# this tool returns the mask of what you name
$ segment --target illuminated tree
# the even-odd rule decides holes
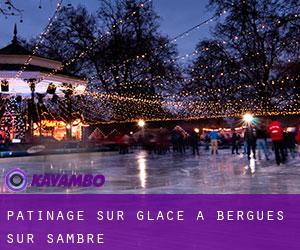
[[[74,7],[70,6],[62,8],[56,22],[54,22],[52,29],[47,35],[40,53],[48,57],[59,59],[65,62],[65,70],[80,76],[84,75],[90,78],[91,83],[88,90],[93,92],[106,93],[133,98],[150,100],[144,113],[150,112],[158,114],[163,112],[158,103],[160,98],[156,95],[164,91],[175,91],[178,83],[181,79],[181,71],[175,60],[177,54],[175,46],[170,43],[168,38],[160,34],[158,30],[159,26],[158,17],[154,11],[152,4],[148,1],[124,0],[116,1],[103,1],[96,14],[90,14],[83,6]],[[119,120],[130,113],[132,119],[137,117],[140,112],[142,116],[141,104],[119,101],[115,98],[113,107]],[[151,106],[151,101],[156,104]]]
[[[0,125],[2,131],[7,131],[6,135],[8,140],[12,131],[15,139],[19,139],[23,140],[25,136],[25,127],[22,114],[21,111],[20,103],[18,103],[16,99],[11,99],[6,101],[5,106],[5,111],[1,119]]]
[[[242,101],[241,107],[247,104],[259,104],[262,110],[273,110],[277,108],[285,108],[282,106],[290,105],[294,98],[296,81],[292,79],[287,79],[287,74],[282,74],[280,68],[283,64],[297,60],[299,56],[299,37],[300,17],[299,12],[300,0],[246,0],[242,1],[232,0],[210,0],[210,6],[218,13],[226,11],[226,15],[220,19],[213,32],[213,41],[203,41],[198,44],[197,49],[200,53],[191,66],[190,72],[192,84],[190,88],[199,89],[199,91],[211,90],[214,95],[207,94],[208,98],[213,98],[216,102],[224,103],[224,98],[227,99],[235,98]],[[220,89],[221,96],[218,97],[217,89]]]

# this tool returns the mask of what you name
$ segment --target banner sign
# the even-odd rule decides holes
[[[300,195],[114,195],[60,195],[50,194],[22,195],[1,195],[0,212],[0,250],[6,250],[65,249],[69,250],[78,249],[108,249],[141,249],[145,250],[164,249],[241,250],[265,249],[280,250],[284,249],[295,250],[300,250]]]

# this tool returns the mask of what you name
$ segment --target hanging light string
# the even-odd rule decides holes
[[[218,78],[224,78],[224,79],[229,76],[241,74],[245,69],[249,72],[247,73],[252,72],[256,73],[258,71],[256,70],[261,70],[261,66],[256,68],[252,67],[249,68],[245,66],[237,70],[225,73],[223,72],[216,73],[209,76],[205,75],[205,77],[203,76],[188,78],[182,78],[179,80],[187,84],[194,82],[197,80],[206,81],[210,81],[215,80]],[[136,87],[138,83],[139,85],[137,86],[144,87],[148,85],[150,86],[154,85],[158,87],[167,87],[164,85],[169,84],[174,84],[177,82],[173,80],[167,80],[162,77],[159,75],[155,77],[145,77],[145,82],[139,83],[134,81],[130,81],[122,82],[118,83],[118,86],[123,87],[129,86],[129,88],[133,86],[132,85]],[[293,78],[286,77],[286,79],[288,79],[291,81],[295,81],[299,80],[299,77]],[[274,80],[270,79],[272,80],[268,80],[268,82],[273,84],[274,86],[274,82],[279,81],[283,81],[282,79],[278,80]],[[256,85],[260,85],[259,84],[263,85],[266,83],[262,82],[257,82]],[[242,87],[246,85],[247,84],[243,84],[239,86]],[[201,65],[201,67],[205,67],[205,65]],[[147,80],[151,80],[151,82],[147,82]],[[158,80],[163,80],[163,82],[161,81],[155,81]],[[110,80],[113,82],[113,79]],[[98,87],[99,90],[101,88],[99,87]],[[173,78],[175,77],[173,74]],[[97,89],[97,87],[93,87],[95,88]]]
[[[48,19],[48,23],[46,27],[39,36],[38,40],[37,41],[31,54],[26,60],[24,64],[21,68],[21,70],[17,72],[15,78],[20,78],[22,74],[26,69],[28,65],[29,65],[33,58],[33,56],[37,54],[47,35],[50,31],[53,24],[56,20],[59,12],[60,12],[61,8],[62,8],[63,0],[59,0],[56,6],[55,12],[54,12],[53,16]]]
[[[255,67],[245,67],[245,66],[233,72],[232,71],[227,73],[221,72],[218,73],[220,74],[213,74],[211,75],[211,79],[219,77],[223,77],[225,78],[227,74],[229,75],[236,75],[247,71],[247,73],[252,72],[256,72],[256,70],[261,70],[261,67],[253,68]],[[155,82],[153,83],[153,80],[157,80],[158,79],[163,80],[163,77],[159,76],[155,76],[157,77],[148,77],[152,80],[149,84],[154,84],[157,86],[164,87],[165,84],[166,83],[171,84],[169,83],[174,83],[174,81],[164,81],[165,83],[162,83],[161,81],[156,83]],[[166,60],[163,62],[175,62],[178,60],[184,59],[197,55],[200,51],[196,50],[190,54],[186,54],[186,55],[182,57],[178,57],[175,59]],[[184,82],[187,83],[193,82],[195,79],[206,80],[210,80],[206,77],[200,76],[199,78],[195,77],[189,78],[184,78],[180,80]],[[161,63],[156,64],[149,67],[145,67],[144,69],[141,69],[141,71],[149,71],[156,66],[160,64]],[[129,85],[131,88],[130,84],[135,83],[133,82],[128,82],[128,81],[125,83],[118,83],[118,86],[122,86]],[[97,77],[97,75],[92,75],[94,76],[90,77],[89,78],[92,83]],[[201,65],[202,68],[207,68],[210,66],[206,65]],[[232,61],[227,61],[224,66],[225,66],[230,63],[232,63]],[[112,81],[113,83],[113,78],[106,80],[107,82]],[[204,48],[201,50],[206,50],[209,48]],[[288,62],[292,61],[288,58]],[[266,68],[269,65],[265,65]],[[137,72],[134,73],[138,74]],[[147,82],[144,83],[147,84]]]
[[[197,119],[206,118],[227,117],[231,117],[240,116],[245,113],[251,111],[251,113],[255,114],[256,115],[262,115],[266,116],[282,114],[280,115],[295,115],[300,113],[299,110],[294,110],[272,111],[266,111],[252,105],[251,108],[247,108],[236,110],[229,111],[225,112],[221,112],[214,114],[208,110],[210,107],[205,106],[207,111],[203,110],[202,111],[197,113],[204,113],[201,115],[192,115],[196,112],[191,113],[191,110],[189,111],[185,114],[180,114],[180,113],[173,115],[175,117],[171,117],[167,115],[162,115],[150,118],[148,117],[154,116],[150,114],[146,115],[139,115],[138,119],[136,118],[131,118],[124,116],[122,120],[124,120],[121,122],[130,122],[135,121],[142,118],[143,119],[150,121],[165,120],[171,119],[182,120]],[[93,123],[91,122],[98,123],[104,123],[103,121],[99,121],[99,119],[95,120],[90,120],[90,118],[86,117],[86,120],[89,120],[89,124]],[[99,110],[94,110],[95,114],[99,114]],[[109,121],[112,123],[118,122],[119,121],[111,120],[113,121]],[[237,106],[235,105],[239,103],[233,103],[232,106]],[[195,109],[199,109],[199,106],[196,106]],[[102,110],[103,113],[106,110]]]
[[[240,100],[236,100],[230,103],[231,102],[220,104],[220,103],[216,105],[215,102],[211,103],[208,104],[207,102],[203,101],[201,105],[199,107],[199,102],[195,103],[195,102],[186,103],[185,105],[182,105],[182,101],[181,103],[177,103],[155,102],[149,102],[149,100],[147,100],[146,104],[167,105],[190,108],[187,110],[189,110],[194,107],[195,105],[196,109],[202,108],[199,112],[203,112],[203,108],[209,109],[209,111],[214,110],[215,112],[216,108],[223,108],[225,108],[223,107],[230,109],[237,107],[239,108],[241,105],[245,105],[246,100],[242,99]],[[115,96],[114,96],[108,98],[113,98],[116,102],[124,103],[124,101],[133,101],[136,103],[133,105],[138,105],[139,103],[143,103],[143,100],[137,99],[120,98]],[[253,103],[258,102],[259,102],[259,100],[255,98],[249,101],[249,107],[251,106],[250,110],[254,110],[257,109]],[[299,113],[299,108],[297,111],[296,106],[294,110],[290,110],[286,109],[287,110],[283,112],[289,113],[293,112],[294,113]],[[262,106],[260,113],[266,113],[271,111],[264,111],[264,107]],[[274,108],[279,110],[282,109],[281,105],[277,106]],[[103,100],[104,99],[108,97],[101,97],[102,102]],[[226,115],[223,111],[219,111],[219,112],[223,112],[222,115]],[[210,111],[208,116],[212,116],[211,112]],[[232,113],[235,109],[233,110],[228,113]],[[95,110],[95,112],[100,112],[97,110]],[[286,98],[284,101],[287,102]],[[110,102],[113,100],[109,100]],[[103,111],[106,112],[108,111]]]
[[[62,64],[61,67],[58,68],[53,70],[43,78],[48,77],[49,77],[56,74],[58,72],[62,70],[63,70],[64,67],[69,66],[79,59],[83,58],[96,46],[106,37],[112,34],[110,33],[112,32],[107,31],[98,38],[99,39],[94,39],[93,43],[89,44],[91,45],[86,46],[85,50],[76,55],[72,58]],[[127,22],[130,18],[136,14],[136,11],[133,11],[130,15],[125,18],[121,18],[118,20],[116,22],[113,26],[112,28],[113,30],[116,29],[118,24],[122,24]],[[148,0],[139,4],[140,9],[141,8],[144,8],[145,6],[148,2],[152,2],[152,0]]]
[[[203,24],[206,24],[223,15],[227,13],[228,12],[224,11],[219,14],[217,14],[214,16],[208,19],[180,34],[169,41],[171,42],[175,42],[180,38],[187,36],[193,31],[200,28]],[[173,59],[165,60],[164,63],[171,62],[175,62],[179,60],[185,60],[199,54],[199,50],[196,50],[191,53],[183,55],[184,56],[179,56]],[[117,66],[112,66],[108,69],[105,71],[101,73],[106,74],[109,72],[109,71],[121,66],[125,67],[126,63],[127,63],[132,61],[132,57],[131,59],[127,59]],[[135,60],[137,60],[142,59],[146,57],[147,53],[144,53],[144,54],[136,56]],[[169,44],[169,42],[168,42],[163,45],[158,48],[163,48]],[[89,78],[91,80],[95,79],[98,75],[95,75]],[[233,39],[234,41],[238,40],[238,37],[234,36]],[[262,26],[261,30],[265,30],[265,26]],[[296,41],[296,45],[300,43]],[[223,43],[227,43],[224,40]],[[256,55],[258,54],[254,55],[252,56],[258,56]],[[207,47],[206,50],[208,49]]]
[[[184,107],[185,103],[181,102],[176,102],[172,101],[168,102],[164,101],[156,101],[145,99],[143,99],[132,97],[113,95],[109,95],[104,98],[110,99],[114,99],[117,102],[132,102],[132,101],[137,103],[141,102],[145,104],[145,103],[150,105],[154,104],[161,105],[177,105],[179,108],[180,106]],[[239,103],[246,100],[240,100],[235,102],[222,105],[224,104],[213,105],[209,104],[208,106],[206,104],[206,106],[213,110],[217,110],[214,112],[218,113],[217,109],[218,109],[220,105],[222,106],[233,108],[231,107],[236,105],[237,104],[241,104]],[[188,103],[188,105],[191,109],[195,109],[199,108],[199,104],[197,103]],[[297,113],[297,109],[296,111],[288,111],[288,109],[284,110],[286,111],[280,111],[291,114]],[[260,114],[258,112],[271,114],[276,112],[266,111],[257,111],[258,113],[256,114]],[[105,96],[101,95],[100,97],[101,99]],[[245,85],[241,85],[241,87],[245,87]],[[96,100],[99,96],[95,96]],[[203,104],[201,104],[200,107],[203,107]],[[276,108],[280,108],[281,107],[275,106]],[[153,118],[156,119],[161,119],[159,118]],[[252,98],[251,101],[253,101],[254,100]],[[257,101],[256,98],[254,101]],[[218,116],[217,114],[214,116]],[[246,110],[245,108],[243,111]],[[97,112],[97,110],[94,111]],[[88,95],[90,94],[85,94]],[[299,114],[299,109],[298,112]],[[215,115],[210,115],[213,116]],[[204,117],[206,116],[201,116]]]
[[[126,101],[138,103],[154,104],[159,105],[165,105],[178,106],[182,106],[183,104],[187,104],[192,106],[197,101],[189,100],[190,99],[177,101],[156,100],[142,99],[143,98],[134,97],[122,96],[111,94],[104,94],[95,92],[93,93],[88,93],[84,96],[89,96],[93,98],[102,100],[103,99],[110,99],[118,101]],[[295,98],[292,96],[290,96],[291,99]],[[206,103],[204,100],[203,104],[205,105]],[[292,100],[295,101],[297,100]]]
[[[168,106],[166,105],[177,107],[187,106],[191,106],[191,107],[196,104],[199,105],[199,101],[191,100],[187,99],[187,100],[174,101],[176,100],[171,101],[159,100],[153,100],[137,98],[129,97],[125,96],[111,95],[95,93],[91,93],[87,95],[84,96],[92,97],[96,100],[102,99],[101,100],[107,99],[122,102],[130,102],[139,103],[163,106],[161,105]],[[289,97],[291,101],[296,103],[297,101],[296,97],[291,96]],[[210,99],[208,98],[206,99],[200,100],[203,105],[207,105],[207,102],[204,100]],[[280,101],[286,101],[290,100],[286,98],[282,100]],[[242,99],[238,100],[234,100],[242,103]],[[228,102],[223,105],[228,105]]]
[[[118,112],[122,112],[122,120],[127,121],[131,121],[135,117],[151,120],[170,119],[168,118],[185,119],[191,119],[191,117],[206,118],[238,116],[248,111],[257,115],[294,114],[299,114],[299,107],[288,105],[288,103],[296,102],[296,100],[290,100],[286,98],[279,100],[278,104],[274,104],[273,108],[268,110],[264,105],[259,98],[254,97],[248,98],[242,98],[239,100],[228,100],[225,102],[219,102],[218,100],[210,101],[176,102],[151,102],[147,99],[146,101],[139,99],[125,97],[121,98],[117,96],[112,95],[108,96],[101,96],[101,104],[104,107],[99,106],[98,97],[94,98],[97,103],[93,105],[89,103],[85,105],[83,102],[78,102],[72,106],[72,117],[74,112],[82,113],[87,110],[86,120],[93,122],[98,122],[102,114],[108,114],[108,109],[106,108],[105,101],[111,106],[118,107],[121,108],[114,111]],[[68,113],[63,103],[59,103],[58,109],[63,111],[63,113]],[[131,115],[130,109],[133,105],[138,110],[138,114]],[[168,106],[175,107],[175,111],[171,114],[167,112]],[[287,105],[286,107],[282,107],[279,101],[284,101]],[[94,120],[90,117],[99,117]],[[159,111],[163,107],[164,112]],[[89,99],[90,96],[84,96]],[[55,115],[59,112],[55,111]]]
[[[221,94],[228,93],[232,93],[232,91],[238,91],[242,89],[246,89],[249,88],[249,89],[261,86],[266,86],[264,85],[269,84],[269,86],[274,88],[278,88],[279,84],[283,85],[287,83],[292,83],[294,84],[293,89],[296,89],[295,82],[299,81],[300,77],[299,76],[292,78],[288,76],[284,78],[279,80],[269,80],[266,82],[247,83],[233,84],[226,86],[226,88],[222,87],[223,86],[207,89],[204,92],[204,89],[203,89],[199,91],[197,90],[187,91],[189,90],[184,90],[172,95],[154,95],[155,98],[165,98],[163,99],[169,98],[173,99],[176,98],[176,99],[184,97],[189,97],[189,96],[193,97],[196,95],[199,97],[205,96],[209,93],[211,94],[216,93],[218,94],[223,93]],[[119,85],[124,87],[124,86],[128,85],[132,87],[133,84],[135,84],[134,87],[144,87],[148,84],[143,82],[136,84],[136,82],[128,82]],[[87,94],[92,93],[96,93],[97,94],[99,92],[85,90],[86,95]],[[187,81],[191,84],[195,79]],[[133,98],[136,94],[132,93]],[[101,93],[101,95],[106,95],[103,93]],[[77,92],[78,95],[81,92]],[[156,78],[160,78],[159,76]],[[201,80],[203,81],[205,80],[203,79]],[[208,79],[204,79],[206,80],[210,80]]]
[[[74,95],[79,94],[85,97],[90,97],[94,99],[99,102],[103,102],[108,100],[114,103],[120,102],[121,104],[133,102],[135,106],[141,104],[145,105],[172,106],[176,108],[181,108],[188,107],[190,110],[194,105],[198,109],[207,106],[213,110],[217,109],[213,106],[207,105],[206,101],[202,101],[201,107],[199,107],[199,102],[196,101],[195,98],[204,99],[217,95],[219,101],[221,96],[225,96],[232,95],[232,93],[236,93],[235,90],[230,88],[230,89],[223,91],[220,89],[209,89],[205,91],[193,92],[188,93],[184,93],[178,101],[179,96],[170,96],[166,97],[158,96],[153,96],[153,99],[145,98],[135,95],[129,97],[126,95],[122,96],[115,94],[111,94],[95,92],[87,92],[83,94],[75,91]],[[235,106],[241,103],[242,99],[233,104],[225,102],[222,106],[228,107],[230,109]],[[289,97],[292,99],[288,102],[293,103],[297,103],[297,95]],[[283,96],[279,96],[278,98],[283,104],[283,100],[287,106],[288,99],[283,99]],[[244,84],[236,88],[242,88],[253,87],[252,85],[246,86],[248,85]],[[253,99],[252,102],[260,103],[261,100],[257,99]],[[143,111],[144,107],[141,107],[141,112]],[[275,85],[275,80],[271,83]],[[282,84],[285,84],[284,81],[281,81]],[[171,100],[166,100],[167,98],[171,98]],[[278,109],[282,108],[279,105]],[[296,85],[292,88],[295,89]]]
[[[176,58],[172,59],[165,60],[164,63],[171,62],[175,63],[179,60],[185,60],[189,58],[193,57],[199,54],[201,52],[198,50],[194,50],[193,52],[186,54],[182,56],[177,56]],[[173,42],[176,41],[179,37],[181,38],[187,36],[185,35],[189,33],[189,30],[192,30],[197,29],[201,27],[202,23],[201,23],[192,28],[185,32],[177,36],[169,42]],[[127,63],[133,60],[131,59],[127,59],[117,66],[112,66],[108,69],[101,73],[103,74],[107,74],[111,70],[121,66],[125,67],[126,63]],[[148,54],[146,53],[141,55],[136,56],[135,60],[143,59]],[[218,15],[216,15],[216,17],[213,17],[203,22],[205,24],[211,21],[213,21]],[[97,78],[97,75],[93,75],[92,77],[89,77],[89,80],[92,81]],[[238,70],[232,74],[236,74],[242,71],[242,69]],[[233,40],[238,40],[238,38],[233,36]],[[220,16],[226,13],[226,11],[225,11],[220,14],[219,13]],[[209,50],[209,48],[204,48],[201,50]],[[297,41],[294,42],[298,45],[300,44],[298,41]],[[167,42],[165,45],[160,47],[161,48],[169,44]],[[160,63],[158,63],[154,65],[153,64],[152,68],[157,65]],[[248,69],[247,67],[243,67],[244,70]],[[256,56],[260,53],[256,53],[256,54],[252,56]],[[232,63],[232,61],[230,62],[226,62],[226,64]],[[291,62],[291,59],[288,59],[288,62]],[[224,40],[223,43],[227,43]],[[269,65],[265,65],[266,68]],[[299,57],[300,59],[300,54]]]
[[[224,10],[222,13],[216,14],[209,18],[192,27],[181,33],[172,38],[167,42],[155,49],[154,49],[152,53],[154,53],[163,48],[167,46],[171,43],[176,42],[180,39],[184,38],[188,36],[193,32],[201,28],[202,26],[211,22],[227,13]],[[121,66],[125,66],[128,62],[133,62],[144,59],[148,54],[147,52],[140,55],[135,56],[135,58],[126,59],[117,66],[111,66],[101,74],[107,74],[109,71]],[[195,51],[190,54],[186,54],[185,56],[179,56],[175,59],[165,60],[164,63],[170,62],[174,62],[178,60],[182,60],[190,56],[198,53],[199,52]]]
[[[43,78],[48,77],[54,75],[65,67],[70,65],[81,58],[84,58],[88,53],[90,51],[103,39],[111,34],[111,32],[106,32],[106,33],[100,36],[100,40],[95,39],[93,44],[87,46],[85,50],[83,51],[78,55],[64,63],[63,64],[60,68],[56,69],[55,69],[50,73]],[[199,29],[202,25],[206,24],[223,15],[226,14],[226,11],[221,12],[223,13],[217,14],[206,20],[196,25],[171,39],[171,41],[167,42],[159,47],[160,49],[166,46],[171,42],[176,42],[179,38],[183,38],[187,36],[192,32],[195,30]],[[124,19],[120,19],[120,20],[116,22],[116,25],[113,26],[113,29],[117,28],[117,24],[120,24],[124,23],[125,22],[132,16],[136,14],[135,10],[130,16]],[[138,60],[145,57],[148,53],[144,53],[144,54],[136,56],[137,57],[133,60]],[[149,0],[139,4],[142,9],[147,2],[151,2],[153,0]],[[121,64],[123,64],[129,61],[132,61],[132,59],[127,59]],[[111,66],[110,70],[115,68],[115,66]],[[108,70],[103,73],[108,72]]]

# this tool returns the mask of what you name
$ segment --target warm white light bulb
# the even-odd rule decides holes
[[[249,114],[245,114],[243,117],[243,120],[247,123],[251,123],[252,122],[254,118],[253,115],[252,115],[248,113]]]
[[[144,127],[145,125],[145,121],[143,120],[139,120],[138,123],[139,128],[140,127]]]

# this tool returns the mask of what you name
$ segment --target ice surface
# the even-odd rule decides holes
[[[276,166],[273,154],[270,161],[252,159],[249,163],[244,155],[232,155],[230,150],[220,150],[219,155],[213,156],[207,151],[201,150],[200,156],[194,156],[189,152],[183,155],[176,153],[169,153],[165,155],[150,155],[144,151],[136,150],[126,155],[120,155],[116,152],[102,153],[93,153],[58,155],[0,159],[2,175],[0,186],[0,193],[9,192],[5,184],[4,177],[6,172],[13,168],[20,168],[26,171],[28,175],[49,173],[86,174],[102,174],[107,178],[104,186],[100,188],[54,188],[44,187],[39,189],[35,188],[27,188],[26,193],[118,193],[116,194],[131,193],[141,194],[148,193],[203,193],[207,194],[272,193],[300,193],[300,157],[298,156],[294,159],[290,159],[285,165]]]

